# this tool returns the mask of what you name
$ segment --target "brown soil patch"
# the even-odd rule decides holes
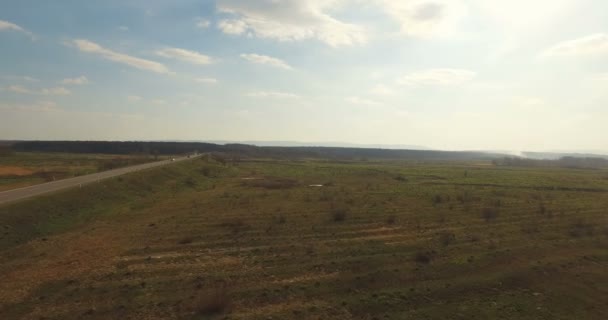
[[[34,171],[31,170],[23,167],[13,166],[0,166],[0,176],[26,176],[34,174]]]

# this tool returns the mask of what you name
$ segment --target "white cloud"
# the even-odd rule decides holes
[[[280,59],[264,55],[254,54],[241,54],[241,57],[246,60],[253,63],[260,64],[270,65],[271,66],[289,70],[293,69],[292,68],[292,67],[284,61]]]
[[[29,82],[38,82],[41,80],[31,77],[27,76],[23,76],[22,79]]]
[[[231,19],[227,19],[225,20],[221,20],[218,24],[218,28],[223,32],[227,34],[238,35],[242,34],[248,29],[247,23],[243,22],[245,21]]]
[[[41,94],[46,95],[70,95],[71,93],[69,90],[64,87],[56,87],[54,88],[46,88],[41,90]]]
[[[531,110],[536,109],[541,109],[545,107],[546,107],[546,103],[543,99],[536,97],[516,97],[515,101],[516,105],[517,106],[523,109]]]
[[[98,55],[108,60],[127,65],[138,69],[150,71],[163,74],[169,74],[171,73],[167,67],[160,63],[116,52],[105,48],[93,42],[82,39],[72,40],[71,44],[77,47],[80,51]]]
[[[578,39],[561,42],[553,46],[542,53],[541,56],[546,57],[569,56],[599,55],[604,54],[608,55],[608,34],[599,33],[583,37]]]
[[[197,52],[184,49],[176,48],[166,48],[155,52],[160,56],[164,57],[183,61],[189,63],[200,65],[207,65],[213,63],[212,59],[208,56]]]
[[[407,86],[444,86],[459,85],[473,80],[476,76],[475,72],[469,70],[459,69],[430,69],[405,75],[398,80],[399,84]]]
[[[29,35],[32,36],[32,33],[17,25],[8,21],[0,20],[0,31],[16,31],[24,33]]]
[[[378,106],[383,104],[381,103],[376,101],[363,98],[355,96],[354,96],[346,99],[347,102],[358,105],[371,106]]]
[[[7,75],[5,76],[0,76],[0,78],[10,80],[14,80],[32,82],[37,82],[41,81],[39,79],[28,76],[17,76]]]
[[[26,94],[34,94],[34,92],[22,86],[16,85],[12,85],[8,87],[3,90],[10,91],[15,93]]]
[[[507,0],[499,1],[477,0],[468,0],[471,5],[489,22],[497,24],[503,29],[509,33],[515,32],[521,35],[526,34],[534,33],[552,25],[551,21],[558,21],[563,24],[564,15],[572,14],[576,8],[583,1],[563,0],[537,0],[533,1],[525,0]]]
[[[30,89],[19,85],[12,85],[4,89],[6,91],[10,91],[16,93],[22,94],[37,95],[68,95],[72,93],[69,90],[63,87],[48,88],[44,88],[39,91]]]
[[[466,14],[466,6],[459,0],[406,0],[399,1],[391,0],[377,0],[376,2],[387,15],[399,23],[403,34],[416,37],[428,37],[448,34],[455,30],[457,24]]]
[[[1,20],[0,21],[0,30],[9,30],[20,31],[24,31],[24,29],[17,25],[7,21]]]
[[[130,95],[126,97],[129,102],[138,102],[142,100],[143,100],[143,98],[139,96],[134,95]]]
[[[217,8],[221,12],[233,15],[230,19],[222,20],[218,26],[223,32],[230,34],[242,34],[246,32],[260,38],[274,39],[280,41],[298,41],[310,39],[316,39],[333,47],[361,44],[366,42],[365,30],[359,26],[341,21],[330,15],[329,11],[337,7],[341,1],[331,0],[286,0],[282,1],[270,0],[253,1],[249,0],[217,0]]]
[[[129,27],[125,26],[120,26],[119,25],[118,30],[123,31],[129,31]]]
[[[149,101],[152,103],[158,105],[165,105],[166,103],[166,101],[162,99],[153,99]]]
[[[378,84],[372,88],[370,92],[375,95],[384,95],[384,96],[393,94],[394,93],[392,89],[387,86],[383,84]]]
[[[608,73],[602,73],[604,74],[599,74],[595,75],[592,77],[594,81],[601,82],[608,82]]]
[[[203,19],[199,19],[196,25],[199,28],[204,29],[208,28],[211,24],[209,20]]]
[[[0,109],[12,111],[38,112],[55,112],[64,111],[56,107],[56,103],[49,101],[39,101],[32,104],[20,105],[10,105],[8,106],[4,105],[0,105]]]
[[[196,78],[195,81],[200,83],[209,84],[215,84],[219,81],[217,79],[213,78]]]
[[[88,77],[82,76],[74,78],[67,78],[61,81],[62,84],[69,85],[81,85],[88,84],[89,82],[87,78]]]
[[[295,98],[299,98],[299,96],[295,94],[286,92],[272,91],[258,91],[256,92],[252,92],[247,94],[247,96],[258,98],[288,98],[292,99]]]

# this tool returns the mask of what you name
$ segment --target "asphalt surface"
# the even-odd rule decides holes
[[[75,187],[81,187],[87,184],[137,171],[143,170],[179,162],[192,159],[198,156],[191,156],[190,158],[186,157],[181,158],[177,158],[173,161],[169,160],[160,161],[133,166],[116,169],[82,176],[61,180],[35,185],[27,187],[0,192],[0,205],[7,203],[25,199],[52,192]]]

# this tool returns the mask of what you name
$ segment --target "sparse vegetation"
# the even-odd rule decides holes
[[[56,153],[50,154],[22,152],[11,152],[6,153],[0,157],[0,191],[3,191],[26,186],[47,182],[113,169],[155,161],[154,157],[139,154],[131,155],[89,154],[74,154]]]
[[[608,244],[605,211],[608,205],[606,173],[592,170],[508,168],[478,164],[408,163],[307,161],[301,162],[238,159],[238,167],[228,155],[225,166],[213,159],[190,161],[112,179],[81,189],[74,189],[0,207],[0,269],[6,281],[0,282],[1,319],[74,319],[78,318],[257,319],[392,319],[409,318],[446,319],[455,316],[465,319],[603,319],[607,309],[596,302],[608,299],[600,284],[608,281],[605,249]],[[323,182],[323,187],[308,187]]]

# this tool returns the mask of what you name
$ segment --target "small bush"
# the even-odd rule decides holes
[[[221,168],[216,167],[218,166],[212,166],[209,165],[205,166],[200,169],[200,173],[204,176],[208,178],[216,178],[220,176]]]
[[[343,222],[346,218],[348,213],[346,209],[342,208],[335,208],[331,210],[331,215],[332,221],[337,222]]]
[[[547,210],[544,204],[545,203],[541,203],[539,206],[538,211],[541,215],[544,215],[545,214]]]
[[[495,220],[498,216],[498,210],[495,208],[488,207],[484,207],[482,210],[482,218],[487,222],[489,222]]]
[[[287,189],[295,187],[298,185],[297,181],[291,179],[273,178],[264,178],[266,179],[250,180],[244,183],[245,186],[261,188],[269,189],[274,190]]]
[[[443,232],[438,235],[438,240],[441,245],[445,247],[446,247],[453,243],[456,239],[456,237],[454,233],[450,232]]]
[[[470,191],[469,190],[465,190],[460,194],[458,194],[456,198],[461,204],[465,204],[473,200],[473,197]]]
[[[389,215],[387,218],[386,223],[390,225],[394,225],[396,222],[396,216],[394,215]]]
[[[222,283],[209,290],[201,295],[195,302],[195,312],[199,315],[210,315],[223,313],[229,310],[231,302],[226,283]]]
[[[323,202],[327,202],[327,201],[331,200],[331,195],[327,193],[324,193],[320,195],[319,200],[319,201]]]
[[[193,242],[193,239],[190,237],[186,237],[181,239],[178,241],[178,244],[182,245],[189,244]]]
[[[498,208],[502,207],[502,200],[500,199],[494,199],[491,204],[496,208]]]
[[[540,232],[540,228],[539,223],[535,222],[531,222],[524,225],[521,230],[525,234],[535,234]]]
[[[435,194],[437,195],[433,196],[432,201],[433,205],[437,205],[442,203],[443,201],[442,196],[439,194]]]
[[[594,229],[595,229],[593,224],[587,223],[583,220],[581,218],[570,225],[569,230],[570,237],[579,238],[586,236],[593,236],[594,234]]]
[[[393,178],[396,180],[402,182],[407,182],[408,180],[405,176],[401,175],[399,175]]]
[[[286,219],[284,214],[279,214],[276,218],[276,222],[279,224],[284,224],[286,223]]]
[[[226,228],[232,231],[232,233],[238,234],[239,233],[248,229],[249,227],[242,219],[238,218],[234,218],[234,219],[227,220],[219,224],[220,227]]]
[[[189,177],[185,180],[184,184],[188,187],[193,188],[197,186],[197,182],[194,178],[190,177]]]
[[[435,253],[434,251],[419,251],[414,254],[414,261],[419,264],[430,264],[432,261],[434,257]]]

